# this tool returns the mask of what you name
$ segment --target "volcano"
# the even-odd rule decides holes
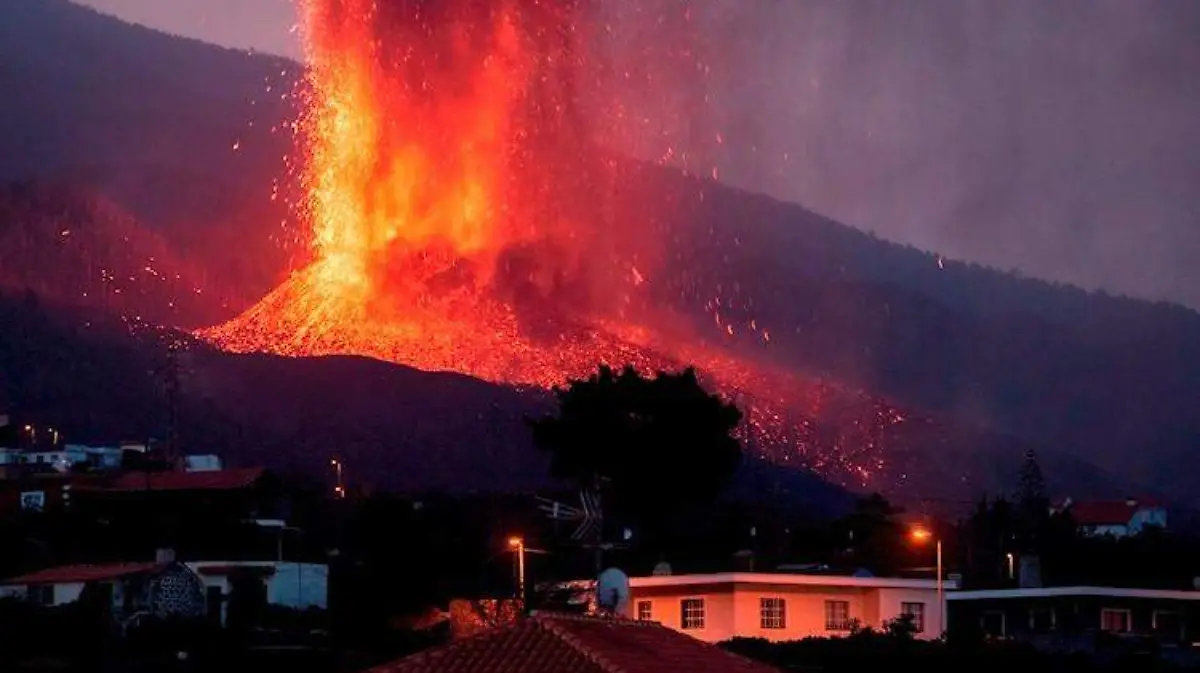
[[[185,381],[184,444],[247,461],[326,463],[329,447],[353,440],[358,470],[404,476],[395,486],[454,485],[461,465],[494,463],[491,412],[508,419],[502,444],[524,442],[519,417],[544,389],[610,361],[655,369],[699,364],[708,382],[747,410],[746,445],[780,465],[812,468],[836,482],[885,491],[890,497],[968,499],[1010,488],[1024,449],[1036,445],[1053,492],[1118,498],[1152,483],[1183,501],[1194,499],[1195,479],[1181,465],[1199,438],[1188,404],[1200,390],[1200,316],[1180,307],[1093,294],[950,260],[878,239],[793,205],[720,185],[694,148],[710,131],[698,120],[693,144],[674,144],[666,166],[634,161],[599,148],[646,128],[644,112],[681,120],[705,98],[685,17],[645,17],[656,44],[628,75],[597,60],[596,25],[587,14],[523,15],[521,3],[490,3],[484,15],[448,3],[384,3],[373,18],[353,13],[367,3],[309,3],[305,20],[313,65],[293,91],[295,65],[155,33],[59,0],[0,2],[5,87],[22,94],[0,102],[0,117],[20,133],[0,135],[5,179],[66,176],[90,185],[84,202],[113,205],[73,209],[54,196],[30,220],[25,206],[3,210],[8,232],[46,223],[1,277],[2,291],[43,293],[41,313],[60,313],[52,298],[178,327],[213,326],[198,333],[233,354],[202,349]],[[15,411],[32,412],[81,441],[162,434],[162,403],[146,374],[161,353],[111,353],[100,347],[91,314],[50,337],[24,321],[20,300],[0,315],[0,386]],[[105,247],[62,239],[58,212],[80,212],[71,235],[94,234]],[[111,267],[122,279],[120,303],[91,290]],[[271,198],[275,181],[285,201],[299,183],[288,229]],[[213,291],[191,292],[206,279],[234,287],[226,310]],[[517,76],[492,95],[483,62]],[[446,379],[489,395],[448,392],[418,405]],[[141,381],[120,399],[101,392],[112,380]],[[484,468],[472,488],[491,475],[501,490],[518,483]],[[297,104],[296,140],[270,132],[291,124]],[[495,383],[470,387],[458,371]],[[405,19],[423,5],[443,14]],[[324,32],[314,36],[311,19],[322,12]],[[301,237],[305,251],[276,244]],[[244,204],[271,204],[264,215]]]
[[[549,387],[589,375],[600,363],[652,371],[698,366],[711,386],[749,407],[747,433],[780,437],[804,432],[787,424],[788,413],[809,417],[818,394],[807,383],[768,373],[769,367],[726,350],[721,342],[746,328],[767,344],[770,331],[750,317],[737,323],[721,315],[740,312],[717,295],[707,300],[715,322],[704,332],[655,296],[660,276],[669,277],[667,230],[654,227],[657,205],[616,196],[621,163],[600,152],[577,87],[601,79],[590,39],[596,37],[581,5],[510,2],[372,2],[365,0],[311,0],[304,4],[303,24],[309,50],[308,111],[301,124],[306,150],[304,215],[312,226],[313,261],[235,320],[198,333],[226,350],[304,356],[345,354],[367,356],[431,371],[453,371],[504,384]],[[787,457],[808,464],[835,464],[865,480],[884,465],[877,441],[829,454],[809,453],[800,441]],[[903,419],[898,412],[871,419],[880,432]]]

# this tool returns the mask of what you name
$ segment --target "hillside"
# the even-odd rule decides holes
[[[228,311],[233,291],[218,277],[209,277],[203,267],[179,255],[157,232],[145,226],[113,200],[86,187],[60,183],[26,182],[0,186],[0,249],[4,260],[0,268],[0,290],[15,292],[30,291],[53,302],[98,307],[111,313],[158,324],[206,324]]]
[[[359,358],[334,357],[299,360],[261,355],[233,355],[217,352],[172,331],[134,326],[101,313],[83,313],[24,297],[0,297],[0,395],[20,417],[59,428],[71,441],[108,441],[165,436],[167,403],[164,387],[169,342],[186,346],[177,358],[181,385],[180,440],[187,451],[222,453],[235,464],[266,465],[279,470],[326,476],[331,454],[344,459],[352,484],[371,489],[523,492],[550,486],[547,460],[534,449],[525,418],[549,411],[552,399],[545,393],[498,386],[455,374],[430,373]],[[751,459],[737,479],[733,493],[750,498],[766,480],[788,502],[814,512],[841,510],[851,501],[848,493],[805,471],[778,467]]]
[[[81,184],[113,201],[195,261],[220,266],[223,274],[238,281],[248,302],[276,281],[283,257],[280,243],[291,239],[281,223],[289,216],[285,204],[289,194],[284,159],[292,148],[291,132],[283,124],[296,116],[289,98],[299,69],[294,62],[219,48],[131,25],[63,0],[8,0],[0,4],[0,127],[0,182],[43,179]],[[273,183],[278,181],[280,198],[272,200]]]
[[[961,499],[1005,488],[1025,446],[1040,447],[1048,477],[1059,492],[1116,494],[1149,488],[1194,502],[1200,479],[1182,469],[1200,437],[1189,403],[1200,395],[1200,316],[1182,308],[1088,293],[957,262],[871,237],[804,209],[663,169],[627,162],[610,188],[630,236],[618,242],[635,250],[653,233],[672,243],[666,263],[651,283],[655,301],[690,320],[715,342],[766,363],[830,384],[845,396],[813,420],[828,443],[883,441],[890,455],[888,483],[908,494]],[[131,268],[151,254],[179,284],[114,307],[89,293],[90,307],[152,315],[184,286],[221,279],[220,302],[179,308],[162,319],[188,326],[234,312],[265,294],[288,269],[295,232],[281,226],[286,198],[270,200],[272,182],[284,175],[292,138],[269,129],[293,113],[280,91],[290,91],[297,67],[287,61],[226,50],[124,24],[60,0],[12,0],[0,4],[0,87],[15,94],[0,99],[0,128],[22,130],[0,136],[0,180],[40,178],[85,186],[88,196],[77,229],[95,231],[96,258]],[[224,356],[200,349],[195,418],[195,442],[223,444],[252,457],[320,462],[330,444],[353,440],[363,452],[445,464],[398,463],[402,475],[473,474],[471,456],[503,446],[484,421],[510,429],[529,399],[512,391],[472,381],[348,359],[303,361]],[[153,405],[76,389],[141,376],[149,356],[121,337],[74,328],[32,350],[10,350],[7,383],[12,404],[68,418],[75,434],[103,436],[155,427]],[[79,281],[53,278],[56,267],[79,268],[81,256],[58,257],[60,240],[40,235],[21,258],[62,260],[54,265],[21,267],[19,284],[44,289],[48,300],[80,292]],[[910,420],[893,436],[871,439],[855,424],[882,408],[904,411]],[[446,385],[443,402],[465,395],[464,415],[437,416],[420,405],[423,387]],[[357,377],[385,382],[346,413],[337,408]],[[310,431],[273,421],[271,433],[253,429],[285,411],[314,420]],[[739,325],[734,338],[713,327],[712,298],[721,297],[725,319]],[[747,327],[752,320],[771,332],[769,344]],[[383,419],[395,407],[415,410],[395,422]],[[105,370],[88,357],[125,363]],[[458,434],[428,434],[444,422]],[[150,400],[152,381],[144,380],[139,394]],[[276,411],[256,405],[259,398],[274,400]],[[121,420],[121,404],[131,404],[130,421]],[[127,256],[115,254],[127,239],[133,242]],[[23,321],[14,307],[3,319]],[[223,395],[242,406],[220,407]]]

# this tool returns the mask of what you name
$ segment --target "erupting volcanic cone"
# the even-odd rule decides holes
[[[307,114],[299,123],[305,151],[303,218],[311,224],[313,261],[252,308],[230,322],[199,333],[226,350],[300,356],[342,354],[368,356],[428,370],[457,371],[494,382],[548,387],[591,374],[600,363],[662,371],[696,365],[710,385],[737,399],[747,412],[747,431],[790,448],[784,459],[796,457],[807,464],[838,463],[852,473],[865,474],[861,452],[868,451],[872,472],[877,466],[877,436],[824,455],[808,454],[814,428],[790,421],[782,409],[798,409],[801,418],[820,405],[821,388],[776,376],[653,319],[653,308],[633,310],[668,243],[654,239],[635,213],[614,214],[604,192],[615,166],[593,151],[578,108],[578,82],[594,80],[575,3],[516,0],[304,0],[303,28],[308,48]],[[634,239],[646,244],[626,256]]]

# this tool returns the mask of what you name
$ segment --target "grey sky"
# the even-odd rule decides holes
[[[231,47],[250,48],[272,53],[298,57],[300,52],[296,37],[291,30],[296,20],[295,0],[74,0],[80,3],[146,26]]]
[[[726,138],[717,158],[723,180],[795,202],[890,239],[1027,274],[1156,299],[1167,298],[1200,307],[1200,59],[1200,3],[1183,0],[695,0],[702,31],[710,37],[712,105],[706,120]],[[293,0],[85,0],[89,4],[148,25],[228,45],[296,55]],[[695,142],[694,128],[673,139],[674,144]],[[603,0],[615,8],[633,0]],[[643,5],[680,0],[636,0]],[[631,66],[646,55],[633,51]]]

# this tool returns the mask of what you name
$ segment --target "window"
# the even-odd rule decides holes
[[[43,584],[39,585],[30,585],[28,588],[28,598],[33,604],[44,606],[50,606],[54,604],[54,586],[49,584]]]
[[[705,629],[705,603],[703,599],[683,599],[681,602],[681,629]]]
[[[913,626],[916,632],[921,633],[925,631],[925,604],[922,602],[902,602],[901,607],[900,614],[911,618]]]
[[[1184,638],[1184,623],[1180,612],[1165,610],[1154,610],[1152,614],[1152,626],[1155,632],[1165,643],[1180,643]]]
[[[782,598],[767,598],[765,597],[760,599],[760,617],[762,629],[782,629],[786,628],[786,601]]]
[[[20,493],[20,505],[22,510],[29,511],[44,511],[46,502],[46,495],[44,491],[30,491]]]
[[[980,621],[981,630],[986,636],[994,638],[1004,638],[1006,635],[1006,616],[1004,612],[1000,611],[986,611],[981,614]]]
[[[643,621],[652,621],[652,601],[638,601],[636,604],[636,615],[638,620]]]
[[[1054,630],[1056,625],[1056,614],[1052,608],[1043,607],[1030,609],[1029,624],[1030,631],[1034,633],[1047,633]]]
[[[825,629],[831,631],[845,631],[850,630],[851,626],[849,603],[848,601],[827,600],[825,603]]]
[[[1131,616],[1129,610],[1121,609],[1101,609],[1101,630],[1116,633],[1125,633],[1131,631]]]

